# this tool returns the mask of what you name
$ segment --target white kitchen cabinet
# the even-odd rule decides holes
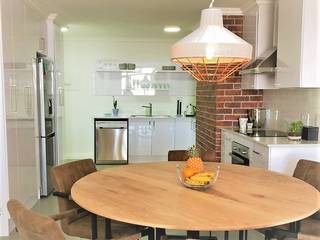
[[[42,28],[45,20],[41,14],[26,1],[20,0],[3,0],[1,3],[1,15],[3,52],[4,76],[5,93],[1,93],[5,96],[6,114],[6,137],[7,157],[4,161],[4,166],[8,166],[7,170],[9,181],[9,198],[13,198],[19,200],[29,208],[33,207],[38,198],[39,190],[39,167],[36,116],[35,117],[34,85],[32,67],[32,61],[36,56],[37,51],[41,50],[40,40],[43,36]],[[3,229],[0,225],[0,230],[4,232],[10,229]]]
[[[320,62],[320,28],[316,26],[320,25],[320,0],[279,0],[278,29],[278,42],[277,63],[278,67],[276,75],[276,81],[280,88],[289,88],[293,87],[310,88],[316,88],[320,87],[320,70],[319,66]]]
[[[191,146],[195,144],[195,119],[191,118],[149,118],[129,118],[129,162],[131,163],[155,161],[166,161],[167,159],[168,151],[176,149],[181,150],[187,149]]]
[[[151,120],[153,128],[152,135],[152,156],[167,156],[168,152],[168,150],[170,150],[174,148],[174,134],[175,120],[172,118],[164,118],[160,119],[153,119]]]
[[[258,145],[260,144],[255,144],[252,150],[251,152],[250,150],[251,155],[250,160],[250,166],[255,167],[267,169],[269,168],[269,148],[264,146]]]
[[[301,143],[286,141],[282,141],[282,144],[276,144],[277,140],[272,140],[273,138],[268,138],[271,139],[269,142],[274,142],[276,143],[264,145],[259,142],[262,138],[253,138],[228,130],[222,130],[222,156],[224,156],[221,160],[225,163],[231,163],[231,159],[225,158],[231,151],[231,146],[230,144],[234,141],[250,148],[249,152],[250,166],[255,167],[267,169],[273,171],[291,176],[292,176],[297,163],[301,159],[307,159],[320,162],[320,144],[312,143]]]
[[[185,150],[189,148],[193,145],[195,145],[195,138],[196,124],[196,120],[193,118],[178,118],[175,120],[174,139],[174,149],[177,150]]]
[[[129,156],[134,158],[134,156],[150,156],[151,154],[151,150],[153,125],[152,125],[150,120],[146,118],[134,118],[129,120]]]
[[[267,0],[265,1],[256,3],[251,5],[251,7],[245,10],[244,15],[244,19],[243,38],[253,46],[253,61],[260,57],[268,51],[272,50],[274,47],[274,0]],[[255,74],[249,73],[251,74],[242,74],[241,89],[272,89],[276,88],[275,81],[275,73],[265,73]]]
[[[137,67],[136,70],[102,70],[100,69],[95,72],[94,77],[93,88],[94,95],[99,96],[175,96],[194,96],[196,91],[196,81],[189,75],[185,72],[181,71],[155,71],[150,73],[146,73],[143,67]]]

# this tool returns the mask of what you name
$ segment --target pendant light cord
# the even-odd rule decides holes
[[[209,6],[209,8],[213,8],[213,5],[215,0],[212,0],[212,1]]]

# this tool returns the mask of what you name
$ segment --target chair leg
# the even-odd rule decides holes
[[[225,231],[224,234],[224,240],[229,240],[229,231]]]
[[[105,239],[112,239],[111,228],[111,220],[106,218],[105,219]]]
[[[265,240],[271,240],[272,238],[272,231],[270,230],[266,230],[265,233]]]
[[[198,231],[187,231],[187,238],[195,239],[199,239],[200,237],[200,232]]]
[[[164,236],[165,236],[166,232],[165,234],[165,229],[159,228],[157,228],[155,229],[156,233],[156,240],[161,240],[161,237]]]
[[[150,227],[149,229],[148,240],[155,240],[155,236],[154,229]]]
[[[93,240],[97,239],[97,215],[93,214],[91,214],[91,224],[92,238]]]
[[[239,232],[239,240],[247,240],[248,238],[248,231],[246,230],[242,230],[240,231]]]

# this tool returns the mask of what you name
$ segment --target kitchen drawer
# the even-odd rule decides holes
[[[265,168],[263,169],[268,169],[269,163],[269,148],[264,146],[258,145],[260,144],[255,144],[251,152],[250,162],[250,166],[254,167]]]

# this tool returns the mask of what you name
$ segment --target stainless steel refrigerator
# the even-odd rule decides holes
[[[38,57],[35,62],[37,97],[37,101],[39,133],[39,143],[40,165],[40,196],[48,196],[52,192],[53,188],[51,179],[50,172],[53,166],[57,165],[56,154],[56,144],[55,121],[55,98],[56,94],[54,66],[53,62],[43,57]]]

